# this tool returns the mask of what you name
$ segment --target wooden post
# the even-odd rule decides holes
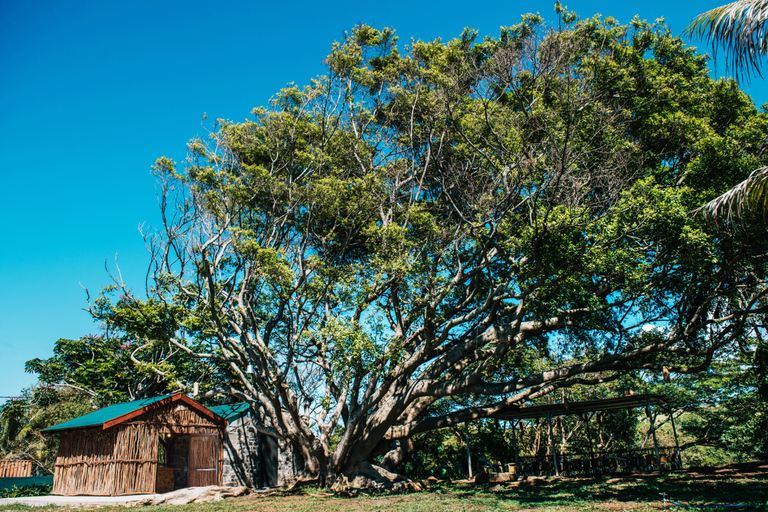
[[[553,430],[552,423],[552,415],[551,411],[547,411],[548,433],[549,441],[553,459],[555,472],[556,476],[559,476],[559,472],[557,456],[554,444]]]
[[[468,464],[468,475],[470,480],[473,476],[472,467],[472,461],[470,447],[469,443],[468,424],[469,423],[465,422],[465,436],[467,452]]]
[[[520,468],[519,463],[519,453],[516,436],[516,429],[514,420],[512,420],[512,431],[513,449],[514,451],[516,468],[518,468],[518,473]],[[518,422],[520,421],[519,419]]]
[[[678,461],[679,467],[678,469],[682,469],[683,465],[682,456],[679,446],[678,438],[676,430],[673,411],[670,406],[669,410],[670,418],[673,430],[676,448],[676,457]]]
[[[660,453],[659,455],[658,443],[655,428],[655,417],[652,413],[651,408],[650,399],[648,399],[646,405],[646,413],[649,420],[654,443],[655,455],[658,469],[661,470]]]
[[[585,469],[584,474],[590,473],[594,473],[593,466],[595,457],[594,448],[594,443],[591,435],[590,428],[590,420],[594,413],[586,413],[584,417],[585,417],[585,427],[588,440],[589,452],[588,472],[586,468]]]

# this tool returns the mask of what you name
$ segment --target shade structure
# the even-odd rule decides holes
[[[651,406],[671,404],[672,400],[668,396],[657,394],[631,394],[620,397],[583,401],[554,403],[526,406],[512,406],[505,408],[490,416],[496,419],[511,420],[546,418],[548,426],[548,437],[555,475],[559,475],[559,466],[557,454],[555,449],[552,428],[552,418],[559,416],[590,413],[590,412],[616,410],[644,407],[649,420],[654,443],[654,448],[657,467],[661,467],[659,448],[654,426],[655,416],[651,411]],[[675,431],[675,439],[678,455],[677,436]]]
[[[525,406],[511,406],[491,415],[492,418],[508,420],[541,418],[580,414],[597,411],[603,411],[633,408],[672,403],[670,398],[659,394],[635,394],[620,397],[604,399]]]

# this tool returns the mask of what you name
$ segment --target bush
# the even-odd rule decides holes
[[[52,491],[52,485],[44,484],[31,484],[33,485],[19,486],[14,485],[11,489],[4,489],[0,490],[0,498],[12,498],[34,496],[49,495]]]

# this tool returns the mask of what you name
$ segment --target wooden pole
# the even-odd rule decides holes
[[[675,441],[676,449],[676,457],[678,461],[679,467],[678,469],[682,469],[683,465],[682,456],[679,446],[678,437],[676,431],[675,423],[674,418],[674,414],[670,406],[669,412]]]
[[[465,435],[467,452],[468,464],[468,474],[470,479],[473,478],[472,463],[471,453],[470,448],[469,441],[468,424],[469,423],[465,422]]]
[[[651,408],[650,399],[648,399],[646,405],[646,413],[649,420],[654,443],[655,455],[657,464],[657,468],[661,469],[660,454],[659,455],[658,443],[655,428],[655,418],[652,413]]]
[[[585,467],[585,474],[592,472],[594,468],[593,465],[595,457],[593,442],[590,429],[590,420],[594,413],[591,414],[587,413],[584,415],[585,421],[585,427],[588,440],[589,453],[588,470]]]
[[[559,476],[559,472],[558,463],[554,442],[553,430],[552,421],[552,415],[551,411],[547,411],[548,433],[550,448],[552,452],[552,456],[554,464],[555,474],[557,476]]]

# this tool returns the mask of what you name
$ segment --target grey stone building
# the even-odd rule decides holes
[[[262,415],[245,402],[238,404],[210,407],[210,410],[227,420],[227,425],[224,442],[222,485],[236,486],[243,485],[251,488],[280,487],[291,485],[295,480],[297,472],[301,469],[301,463],[293,454],[286,443],[263,421]]]

